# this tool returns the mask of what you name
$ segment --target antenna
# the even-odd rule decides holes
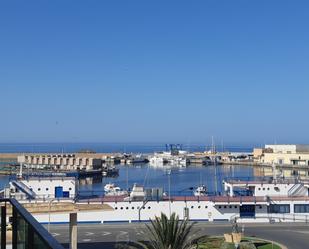
[[[215,147],[214,138],[212,135],[212,146],[211,150],[212,154],[215,154]]]
[[[222,138],[221,142],[222,150],[222,154],[224,151],[224,143]]]

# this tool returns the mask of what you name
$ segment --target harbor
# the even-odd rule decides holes
[[[265,145],[265,148],[247,148],[247,151],[217,151],[215,145],[210,146],[203,151],[192,151],[183,149],[183,144],[165,144],[165,150],[151,152],[146,152],[139,153],[131,152],[127,153],[121,152],[98,153],[93,150],[85,150],[81,152],[63,153],[0,153],[0,174],[7,175],[13,175],[18,174],[22,166],[24,173],[28,174],[43,175],[62,175],[84,177],[95,175],[112,176],[116,176],[120,168],[125,165],[132,166],[148,166],[160,168],[183,168],[195,166],[198,167],[205,167],[213,165],[228,165],[238,165],[254,167],[263,169],[275,167],[280,170],[288,172],[289,170],[294,171],[291,175],[297,175],[298,171],[303,171],[307,169],[309,165],[309,146],[303,145]]]
[[[1,1],[0,6],[1,33],[0,150],[0,249],[260,249],[306,249],[309,243],[309,118],[305,114],[308,108],[309,33],[305,31],[309,22],[309,2],[272,1],[75,1]]]
[[[237,152],[218,152],[214,150],[199,152],[191,152],[183,150],[181,145],[166,145],[166,150],[152,153],[72,153],[68,154],[44,153],[18,153],[15,158],[5,158],[7,162],[3,162],[4,167],[14,167],[15,171],[10,175],[0,177],[1,194],[3,198],[15,198],[26,207],[40,223],[68,223],[68,213],[75,210],[78,214],[78,222],[88,223],[133,222],[144,222],[148,221],[161,213],[176,213],[182,219],[212,222],[220,220],[230,222],[234,220],[239,223],[280,222],[305,222],[309,221],[307,206],[309,189],[308,170],[299,168],[286,168],[287,164],[275,160],[275,155],[287,154],[292,158],[296,166],[306,167],[302,163],[296,163],[295,154],[300,162],[304,161],[308,147],[304,146],[273,146],[267,145],[263,151],[255,150],[251,153]],[[41,210],[46,210],[50,202],[54,202],[48,216]],[[269,163],[265,162],[265,158],[270,157],[267,153],[271,154],[273,160]],[[258,163],[254,167],[251,163]],[[291,148],[296,150],[290,152]],[[288,149],[289,153],[283,150]],[[206,213],[201,210],[206,209]]]

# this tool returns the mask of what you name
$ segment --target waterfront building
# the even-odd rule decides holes
[[[309,166],[309,145],[299,145],[286,144],[282,145],[265,145],[265,149],[255,148],[254,151],[254,156],[255,160],[261,163],[266,164],[288,165],[292,165]]]
[[[18,163],[26,164],[32,168],[39,168],[50,167],[56,170],[98,170],[102,168],[102,159],[89,157],[81,157],[74,154],[30,154],[28,155],[20,155],[17,159]]]
[[[3,193],[5,198],[14,198],[18,200],[34,199],[38,200],[43,199],[55,199],[53,198],[62,199],[74,199],[77,193],[76,184],[76,179],[73,177],[29,177],[24,179],[10,181],[9,187],[4,189]]]

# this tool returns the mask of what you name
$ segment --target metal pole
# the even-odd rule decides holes
[[[49,202],[48,208],[49,206],[48,219],[48,229],[47,229],[50,234],[50,223],[51,213],[50,215],[51,211],[51,203],[56,199],[51,199]]]
[[[1,207],[1,249],[5,249],[6,247],[6,205]]]
[[[17,228],[18,223],[17,225],[18,220],[16,207],[15,207],[12,205],[13,214],[12,219],[12,247],[13,249],[17,249],[17,232],[18,226]]]
[[[171,190],[169,189],[171,188],[170,184],[171,186],[170,181],[170,176],[171,172],[169,169],[168,174],[168,178],[169,192],[169,216],[171,216]]]
[[[70,213],[70,225],[69,229],[70,237],[70,244],[69,248],[72,249],[77,249],[77,213]]]

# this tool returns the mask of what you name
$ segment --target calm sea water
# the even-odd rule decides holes
[[[189,188],[194,188],[201,184],[205,184],[210,192],[222,192],[222,183],[224,179],[231,178],[244,179],[244,180],[257,178],[252,167],[248,166],[216,166],[198,167],[176,168],[172,168],[169,175],[169,170],[165,168],[154,168],[148,165],[139,167],[137,167],[122,165],[124,166],[118,166],[120,170],[118,178],[88,178],[80,180],[80,191],[93,191],[93,194],[100,194],[102,191],[105,184],[110,183],[114,183],[124,189],[131,188],[135,182],[136,183],[148,187],[163,187],[165,191],[168,191],[169,179],[170,181],[171,192],[176,195],[191,195],[193,191]]]

